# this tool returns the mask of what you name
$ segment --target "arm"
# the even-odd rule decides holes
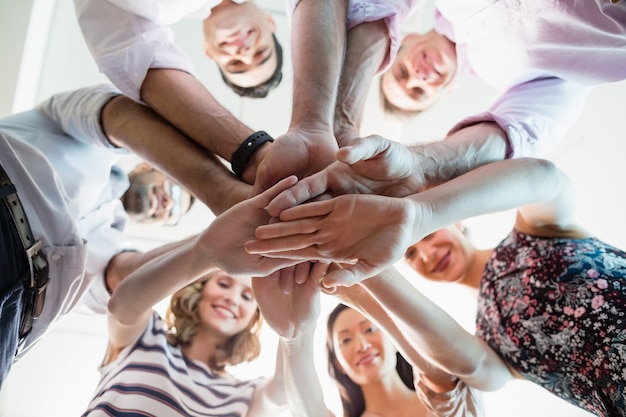
[[[265,379],[258,384],[254,392],[246,417],[273,417],[285,411],[285,406],[287,402],[284,378],[284,368],[282,359],[283,351],[281,344],[279,342],[276,352],[276,359],[274,373],[271,377]],[[269,278],[260,278],[264,280]]]
[[[303,179],[272,202],[268,208],[274,216],[278,216],[281,211],[324,194],[335,196],[343,194],[374,194],[397,197],[403,197],[414,194],[442,183],[480,166],[505,159],[507,144],[506,134],[494,123],[482,123],[465,128],[449,136],[446,140],[407,147],[397,142],[375,135],[362,139],[352,140],[350,144],[341,148],[336,155],[338,160],[325,169],[309,177]]]
[[[537,159],[518,159],[498,162],[482,166],[443,184],[405,198],[395,198],[366,195],[344,195],[329,200],[305,204],[285,210],[280,215],[281,222],[258,227],[256,235],[259,240],[247,243],[246,248],[250,253],[262,253],[268,256],[290,257],[302,259],[322,259],[351,264],[345,268],[331,272],[324,278],[327,284],[351,284],[378,273],[399,259],[410,244],[441,228],[467,218],[511,209],[530,204],[543,204],[544,210],[556,216],[563,216],[563,212],[554,211],[551,207],[567,208],[568,204],[558,204],[567,193],[568,183],[561,180],[563,174],[549,161]],[[554,223],[555,217],[545,221]],[[383,247],[381,241],[387,242]]]
[[[478,337],[467,332],[450,316],[418,291],[397,271],[390,269],[380,275],[364,281],[360,284],[373,296],[394,319],[413,347],[451,375],[457,376],[469,385],[487,391],[500,389],[512,376],[506,365],[494,351]]]
[[[220,214],[249,195],[251,187],[239,180],[212,154],[182,133],[148,107],[137,103],[122,95],[112,98],[103,108],[101,115],[102,128],[111,142],[120,147],[128,148],[173,178],[200,199],[216,214]]]
[[[169,8],[159,8],[149,2],[104,2],[96,0],[75,0],[74,4],[77,18],[85,41],[100,70],[116,87],[133,100],[147,104],[172,125],[206,152],[221,156],[228,161],[241,142],[252,133],[252,129],[241,122],[216,101],[210,92],[194,75],[193,63],[185,52],[175,44],[173,32],[164,20],[182,18],[189,10],[184,6],[172,6],[178,15],[174,16]],[[254,171],[246,171],[243,176],[250,184],[254,179]]]
[[[347,0],[301,0],[296,6],[292,19],[292,35],[291,42],[294,77],[292,108],[292,114],[288,131],[269,146],[265,145],[267,151],[257,169],[255,192],[265,189],[286,176],[294,174],[301,178],[320,170],[335,160],[335,154],[338,148],[333,132],[333,115],[341,67],[345,48]]]
[[[383,61],[389,48],[389,36],[387,26],[383,20],[362,23],[348,31],[346,52],[337,96],[334,119],[334,133],[340,147],[347,145],[353,139],[359,137],[360,129],[365,103],[372,79]]]
[[[160,115],[206,150],[230,161],[232,154],[246,137],[254,131],[237,119],[214,98],[202,83],[189,73],[180,70],[166,69],[149,69],[141,86],[141,98]]]
[[[324,403],[322,389],[314,365],[315,356],[314,349],[314,332],[320,309],[320,290],[318,282],[321,276],[313,276],[304,283],[296,286],[290,294],[284,294],[280,290],[278,281],[265,278],[253,278],[252,284],[255,296],[265,320],[280,337],[280,349],[282,353],[282,368],[284,372],[283,384],[289,408],[293,416],[306,416],[315,417],[332,415]]]
[[[358,285],[347,287],[335,287],[333,294],[339,298],[343,303],[350,306],[368,317],[392,339],[396,347],[409,362],[420,373],[430,389],[437,392],[445,392],[454,388],[456,384],[456,378],[445,372],[422,355],[396,322],[397,319],[390,314],[393,310],[387,309],[376,300],[373,295],[366,290],[365,283],[375,279],[383,280],[379,275]],[[388,289],[391,292],[396,287]],[[409,309],[413,306],[409,305]]]
[[[173,244],[163,249],[163,253],[151,259],[136,269],[117,286],[109,302],[109,328],[111,343],[114,348],[121,348],[137,338],[149,320],[153,305],[183,286],[199,278],[215,268],[220,268],[232,274],[267,275],[296,262],[290,261],[267,260],[257,256],[249,256],[243,249],[243,243],[252,236],[256,227],[269,221],[269,217],[264,208],[270,199],[280,191],[294,182],[296,178],[292,177],[284,180],[272,188],[259,195],[240,203],[216,218],[204,232],[179,244]]]

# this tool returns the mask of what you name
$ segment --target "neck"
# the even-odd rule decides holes
[[[214,336],[204,332],[197,332],[192,338],[190,344],[182,347],[181,350],[184,355],[189,359],[201,362],[211,368],[211,364],[213,361],[220,346],[224,344],[227,340],[219,340]]]
[[[383,377],[373,383],[367,384],[361,386],[363,392],[365,403],[365,410],[372,413],[385,417],[390,416],[402,416],[407,410],[411,410],[411,416],[419,416],[425,414],[417,412],[425,410],[423,405],[417,396],[415,392],[410,389],[403,383],[398,374],[394,370],[392,376],[387,377]]]
[[[490,257],[494,249],[485,249],[483,250],[476,250],[475,254],[463,281],[460,283],[466,286],[477,291],[479,288],[481,279]]]

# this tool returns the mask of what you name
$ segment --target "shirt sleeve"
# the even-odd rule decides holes
[[[148,70],[152,68],[166,68],[179,70],[193,74],[193,64],[190,58],[182,49],[175,45],[173,32],[169,26],[153,21],[132,13],[104,0],[75,0],[75,9],[81,31],[91,54],[94,58],[100,71],[106,75],[111,82],[125,94],[140,103],[140,90]]]
[[[415,387],[417,395],[431,412],[438,417],[481,417],[485,415],[482,396],[478,390],[470,387],[459,379],[452,390],[441,393],[434,392],[427,387],[422,380],[417,377],[415,381]]]
[[[351,0],[349,3],[347,28],[349,30],[362,23],[384,20],[387,27],[388,34],[390,41],[390,45],[383,61],[377,72],[379,74],[387,70],[394,60],[400,47],[401,41],[401,28],[405,22],[408,16],[422,4],[424,0]]]
[[[85,267],[85,276],[89,277],[88,281],[92,283],[81,300],[81,311],[88,313],[105,314],[110,296],[105,285],[105,275],[108,264],[118,254],[129,251],[140,252],[137,248],[131,244],[130,240],[123,232],[128,217],[120,200],[115,200],[103,205],[101,209],[84,217],[81,221],[80,226],[86,236],[88,247],[87,257]]]
[[[38,110],[50,119],[67,134],[78,141],[93,144],[121,154],[128,154],[130,150],[119,148],[112,144],[105,135],[101,125],[101,111],[105,104],[111,99],[121,93],[113,86],[109,84],[101,84],[94,86],[75,90],[54,95],[37,106]]]
[[[586,100],[591,88],[553,77],[532,80],[515,86],[506,91],[487,111],[467,118],[456,124],[448,134],[478,123],[491,121],[497,123],[507,134],[511,151],[508,156],[512,158],[542,156],[552,149],[556,144],[569,130],[583,111]]]

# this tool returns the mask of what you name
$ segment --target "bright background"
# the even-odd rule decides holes
[[[0,85],[0,116],[27,109],[54,93],[105,81],[89,55],[76,22],[71,0],[0,0],[0,50],[2,54]],[[579,219],[584,226],[606,241],[626,249],[626,222],[623,217],[626,200],[626,171],[624,167],[626,120],[623,113],[626,82],[597,87],[590,97],[584,114],[568,135],[550,155],[572,178],[579,190]],[[63,320],[29,356],[15,366],[0,395],[0,417],[78,416],[83,412],[92,395],[98,376],[96,368],[102,358],[107,340],[104,317],[73,313]],[[272,14],[277,23],[277,35],[283,45],[285,60],[283,83],[264,100],[241,99],[230,91],[220,80],[215,66],[204,57],[201,47],[202,34],[200,21],[184,21],[174,26],[177,42],[185,48],[195,62],[198,76],[229,110],[254,129],[264,129],[276,137],[286,129],[290,114],[292,76],[290,62],[288,29],[282,0],[257,0],[258,4]],[[382,115],[378,107],[377,88],[371,88],[363,128],[363,134],[375,133],[408,143],[435,140],[443,137],[452,124],[464,116],[480,111],[496,96],[496,92],[479,81],[470,78],[461,80],[459,88],[430,111],[413,121],[402,123]],[[498,392],[484,394],[488,416],[580,417],[589,415],[527,382],[514,381]],[[126,231],[138,247],[146,250],[200,231],[209,224],[213,216],[207,208],[197,203],[190,213],[177,226],[149,230],[131,227]],[[475,303],[463,289],[427,283],[409,271],[400,261],[398,266],[421,289],[455,317],[468,331],[473,331]],[[467,223],[479,246],[493,245],[511,229],[512,212],[471,219]],[[316,343],[318,372],[323,385],[328,406],[339,415],[340,407],[336,390],[327,377],[324,350],[324,317],[336,302],[330,297],[325,297]],[[272,374],[276,340],[267,325],[264,330],[262,358],[252,364],[239,367],[232,372],[243,378]],[[412,16],[406,30],[424,31],[432,26],[431,14],[434,9],[430,0],[421,13]],[[137,161],[131,158],[123,163],[130,167]]]

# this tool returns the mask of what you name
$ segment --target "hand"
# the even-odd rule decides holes
[[[313,277],[322,277],[328,268],[329,263],[319,262],[310,262],[306,261],[290,267],[284,268],[271,274],[268,278],[278,280],[280,290],[285,294],[290,294],[295,286],[299,284],[302,284]]]
[[[289,175],[295,175],[299,178],[303,178],[323,169],[335,160],[338,147],[332,132],[324,129],[293,130],[279,137],[269,147],[263,159],[256,170],[256,178],[253,191],[253,195],[263,191]]]
[[[281,292],[279,286],[279,281],[271,278],[252,278],[252,286],[255,297],[264,319],[280,337],[286,340],[293,340],[307,331],[314,329],[320,312],[320,293],[319,282],[322,275],[317,273],[317,276],[311,276],[305,283],[295,285],[292,291],[288,294]]]
[[[264,192],[252,198],[240,202],[214,219],[210,225],[200,236],[199,243],[205,247],[204,252],[214,254],[214,264],[220,267],[230,274],[258,275],[263,276],[268,275],[280,269],[295,265],[301,262],[287,259],[272,259],[247,253],[244,248],[245,242],[254,238],[255,231],[258,226],[267,224],[270,220],[270,216],[265,209],[270,200],[282,191],[292,185],[298,180],[293,176],[283,180]]]
[[[261,254],[268,257],[289,258],[304,260],[323,260],[347,264],[343,268],[329,272],[325,277],[323,282],[325,286],[340,285],[352,285],[381,271],[402,257],[407,247],[416,240],[412,235],[415,216],[415,207],[411,201],[401,198],[352,194],[336,197],[329,200],[304,204],[286,210],[281,213],[279,222],[259,227],[256,232],[257,240],[246,242],[245,249],[252,254]]]
[[[278,216],[282,210],[322,196],[329,197],[345,194],[375,194],[396,197],[403,197],[421,191],[424,183],[415,155],[405,146],[376,135],[353,140],[349,145],[341,148],[337,153],[337,160],[325,169],[309,177],[301,179],[295,186],[282,193],[268,205],[268,211],[274,216]]]

